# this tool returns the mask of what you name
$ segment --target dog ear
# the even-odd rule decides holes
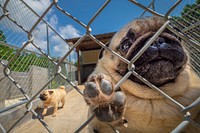
[[[48,91],[50,95],[55,91]]]

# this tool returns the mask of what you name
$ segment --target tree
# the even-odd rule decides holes
[[[200,8],[199,3],[200,5],[200,0],[195,0],[197,1],[193,4],[186,4],[181,13],[180,12],[180,16],[176,16],[172,17],[180,24],[178,26],[180,27],[177,27],[181,29],[179,30],[186,28],[184,27],[188,27],[194,24],[197,24],[200,20]],[[199,28],[197,28],[197,32],[199,32]]]
[[[200,43],[200,37],[199,39],[200,33],[199,23],[200,21],[200,0],[196,0],[196,2],[192,4],[187,4],[183,9],[180,15],[181,16],[174,16],[172,22],[173,27],[175,27],[184,34],[184,36],[192,40],[198,44]],[[189,52],[191,58],[190,59],[191,65],[194,70],[200,75],[199,66],[199,61],[200,63],[199,56],[200,56],[199,49],[200,48],[199,46],[186,43],[185,42],[186,47]]]
[[[2,30],[0,30],[0,41],[6,43],[6,39],[5,35],[4,35]]]
[[[48,59],[46,57],[42,56],[37,56],[36,54],[32,53],[28,53],[24,51],[9,65],[10,70],[13,71],[23,72],[28,70],[29,69],[31,65],[39,66],[41,67],[48,68]],[[10,46],[6,46],[6,38],[2,30],[0,30],[0,60],[5,60],[10,61],[10,59],[12,59],[17,52],[19,50],[9,47]]]
[[[6,38],[2,30],[0,30],[0,59],[3,60],[10,60],[14,55],[14,49],[11,48],[7,46],[3,45],[4,44],[6,43]]]

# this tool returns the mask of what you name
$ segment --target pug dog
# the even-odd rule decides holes
[[[113,129],[117,129],[122,133],[169,133],[179,125],[184,119],[184,114],[181,113],[181,108],[166,98],[163,97],[159,92],[154,90],[140,80],[132,74],[120,85],[120,90],[116,91],[114,87],[124,76],[129,70],[127,64],[109,51],[104,50],[103,55],[99,60],[95,69],[86,82],[83,94],[86,102],[89,106],[89,115],[94,113],[95,117],[89,125],[89,132],[108,133],[113,132]],[[169,31],[166,28],[159,36],[136,61],[134,64],[135,68],[134,71],[157,87],[185,107],[189,105],[200,96],[200,79],[191,69],[188,54],[183,46],[182,41]],[[126,25],[118,32],[114,35],[108,47],[112,50],[126,59],[130,61],[145,44],[158,30],[165,22],[162,18],[153,16],[153,17],[140,18],[133,21]],[[200,116],[200,107],[198,106],[190,111],[191,117],[194,121],[199,122]],[[190,124],[184,129],[184,133],[200,133],[200,129]]]
[[[64,86],[61,86],[57,89],[49,89],[42,91],[42,92],[39,97],[43,102],[44,109],[43,110],[42,115],[46,115],[47,111],[47,108],[51,106],[53,106],[54,110],[53,111],[53,115],[51,116],[55,117],[57,113],[59,103],[61,102],[62,104],[61,108],[63,108],[65,103],[66,91]]]

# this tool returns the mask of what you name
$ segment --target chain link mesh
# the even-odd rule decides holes
[[[191,55],[191,63],[194,70],[200,75],[199,59],[200,39],[200,23],[199,13],[195,11],[200,5],[198,4],[191,10],[181,13],[176,11],[176,6],[183,6],[187,1],[181,2],[181,0],[175,1],[158,1],[152,0],[149,5],[144,5],[142,0],[138,1],[130,0],[130,3],[140,7],[144,9],[144,13],[141,15],[149,14],[158,15],[167,19],[166,23],[161,28],[146,44],[139,53],[130,61],[127,60],[108,48],[105,44],[101,42],[92,35],[90,26],[93,22],[109,3],[110,0],[106,1],[90,20],[88,24],[85,24],[66,11],[61,8],[58,1],[54,0],[47,8],[42,15],[39,15],[35,12],[22,0],[4,0],[0,2],[0,55],[0,89],[1,93],[0,102],[0,112],[4,112],[10,109],[25,103],[26,109],[25,113],[19,118],[11,128],[5,130],[3,126],[0,123],[0,127],[3,132],[10,132],[28,113],[32,113],[44,126],[44,127],[48,132],[52,132],[51,129],[35,111],[33,110],[32,105],[33,100],[40,94],[40,92],[47,88],[53,88],[57,87],[61,84],[69,84],[82,95],[82,91],[74,83],[75,79],[75,72],[72,68],[76,68],[74,65],[66,60],[75,49],[86,38],[90,38],[95,42],[105,49],[109,51],[129,65],[130,70],[132,70],[132,65],[148,47],[161,33],[164,29],[168,28],[170,30],[189,44],[186,47]],[[59,59],[54,59],[48,50],[52,43],[47,39],[50,33],[61,40],[60,41],[68,45],[64,39],[45,21],[45,17],[52,8],[54,8],[62,13],[67,17],[76,22],[86,30],[85,34],[73,45],[68,47],[68,51]],[[116,89],[132,74],[157,91],[172,102],[181,107],[186,117],[190,115],[189,110],[200,103],[200,98],[199,98],[187,107],[185,107],[176,101],[140,76],[135,71],[131,71],[114,87]],[[189,123],[200,126],[190,120],[183,121],[173,132],[178,132]],[[37,44],[40,34],[46,34],[47,38],[44,41],[44,45]],[[81,127],[74,132],[79,132],[94,118],[93,114]],[[162,3],[163,7],[163,12],[156,12],[156,6],[162,5],[155,2]],[[168,17],[172,14],[181,14],[181,17]],[[48,76],[40,78],[41,73]],[[42,27],[44,28],[37,28]]]

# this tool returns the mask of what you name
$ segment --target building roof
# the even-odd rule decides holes
[[[88,37],[86,38],[78,45],[77,49],[81,50],[82,51],[94,50],[101,49],[101,46],[92,40],[92,39]],[[109,41],[110,41],[110,40],[116,32],[112,32],[108,33],[95,35],[93,36],[100,41],[105,44],[106,43]],[[70,43],[68,42],[75,44],[80,38],[80,37],[78,38],[66,39],[67,42]]]

